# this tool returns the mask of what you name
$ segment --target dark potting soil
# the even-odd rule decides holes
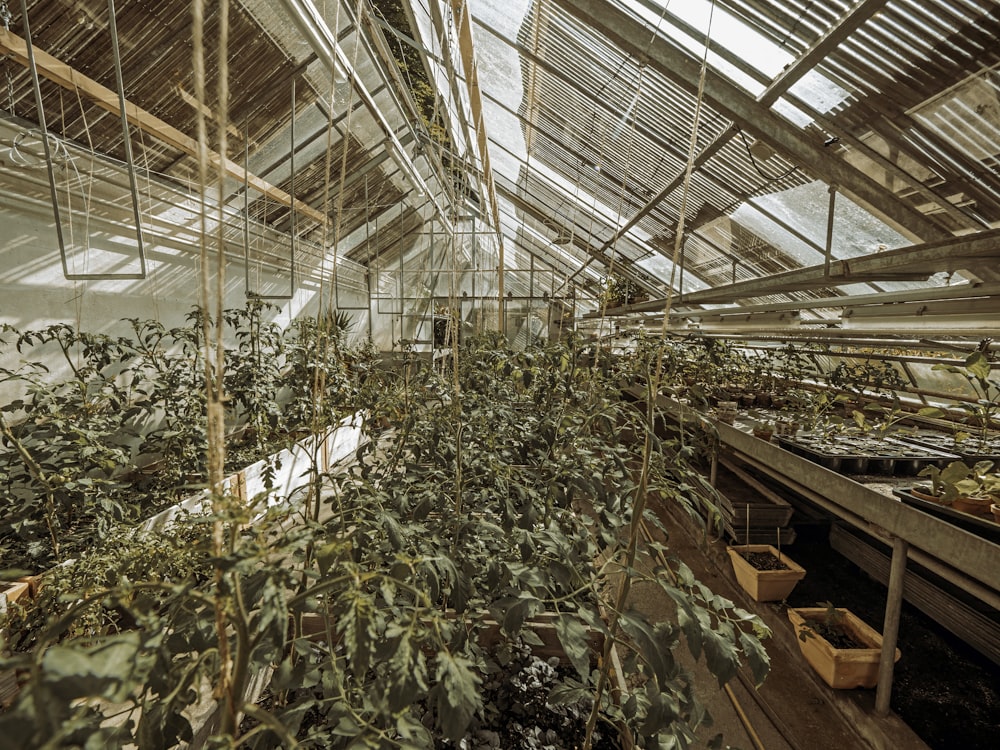
[[[769,552],[740,552],[741,556],[745,559],[757,570],[785,570],[790,568]]]
[[[827,641],[836,649],[857,649],[870,648],[870,646],[857,640],[848,632],[844,630],[838,625],[814,620],[807,620],[808,626],[817,634]]]
[[[904,601],[900,625],[898,645],[902,655],[895,667],[890,707],[932,750],[984,750],[995,748],[1000,734],[1000,667]],[[809,572],[789,597],[789,607],[823,607],[827,601],[850,610],[877,630],[881,630],[885,611],[886,588],[829,546],[828,526],[797,526],[798,536],[789,554]]]

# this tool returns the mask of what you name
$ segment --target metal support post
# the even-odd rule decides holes
[[[829,198],[828,217],[825,248],[824,263],[824,277],[828,278],[830,274],[830,268],[832,257],[832,251],[833,235],[835,216],[835,206],[837,187],[836,185],[830,185],[829,190]]]
[[[909,545],[905,539],[893,536],[892,555],[888,585],[885,616],[882,635],[882,645],[877,688],[875,710],[878,715],[884,716],[889,713],[896,647],[902,604],[904,579]]]

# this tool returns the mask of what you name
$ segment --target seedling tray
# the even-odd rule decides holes
[[[951,435],[943,433],[923,431],[915,434],[899,435],[897,439],[907,443],[946,452],[955,456],[954,460],[961,460],[968,464],[973,464],[979,461],[988,460],[992,461],[996,464],[1000,463],[1000,440],[992,439],[984,446],[973,438],[956,444]]]
[[[855,453],[845,450],[838,444],[819,440],[813,440],[797,436],[793,437],[778,436],[777,440],[780,445],[794,454],[799,455],[830,470],[850,474],[861,474],[866,471],[868,463],[868,456]]]
[[[950,462],[959,459],[957,455],[927,447],[917,446],[891,438],[873,439],[862,436],[840,437],[826,439],[803,436],[785,437],[778,437],[778,442],[788,450],[832,470],[847,474],[865,474],[915,476],[927,465],[943,466]]]

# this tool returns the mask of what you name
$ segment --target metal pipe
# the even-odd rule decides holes
[[[250,263],[249,252],[248,232],[244,234],[246,240],[245,293],[248,298],[267,300],[291,300],[295,295],[296,225],[295,174],[295,153],[296,149],[295,134],[296,104],[296,80],[294,75],[291,80],[291,116],[289,125],[290,143],[289,161],[290,175],[289,194],[290,198],[289,205],[289,240],[290,244],[289,255],[290,285],[288,294],[263,294],[252,291],[250,287],[249,270]],[[244,194],[245,216],[245,226],[248,226],[249,156],[248,145],[245,145]],[[245,144],[249,142],[248,132]]]
[[[886,602],[886,608],[882,634],[882,644],[879,667],[875,709],[877,715],[886,716],[889,712],[896,648],[902,604],[908,545],[905,539],[892,537],[892,554]]]
[[[835,206],[837,185],[830,185],[828,189],[829,195],[829,199],[828,216],[824,254],[824,269],[823,273],[825,278],[829,278],[832,258],[832,252],[833,236],[835,217]]]
[[[365,275],[367,291],[368,307],[368,325],[369,341],[373,338],[372,332],[373,332],[374,321],[372,309],[371,264],[371,253],[370,230],[371,224],[366,214],[365,229],[365,243],[367,259]],[[369,182],[368,175],[365,173],[364,181],[365,210],[368,211],[369,203]]]
[[[45,110],[42,103],[42,89],[35,60],[35,51],[31,41],[31,29],[28,19],[27,0],[21,0],[21,17],[24,24],[24,37],[38,117],[38,126],[42,135],[42,147],[45,153],[45,165],[49,180],[49,190],[52,200],[52,212],[55,219],[56,238],[59,244],[59,254],[62,261],[63,277],[72,280],[146,279],[146,258],[143,248],[139,217],[139,203],[135,185],[135,177],[131,154],[128,127],[125,111],[121,74],[121,60],[118,54],[117,35],[115,31],[114,7],[109,0],[108,9],[111,14],[110,25],[112,40],[112,50],[115,61],[115,71],[118,82],[119,107],[125,139],[126,154],[132,195],[132,205],[139,256],[139,273],[75,273],[70,271],[61,216],[59,209],[59,195],[56,185],[55,172],[52,168],[52,149],[49,143],[49,132],[45,122]]]
[[[145,278],[147,273],[141,224],[141,216],[135,172],[129,127],[126,115],[126,107],[122,69],[117,31],[116,13],[114,4],[114,0],[108,0],[109,20],[109,28],[111,39],[115,77],[118,90],[119,108],[124,140],[124,149],[135,220],[135,228],[140,268],[139,278]]]
[[[319,59],[333,72],[340,70],[348,77],[386,137],[390,155],[408,178],[414,189],[426,196],[431,200],[443,225],[450,231],[452,225],[442,208],[400,143],[394,131],[326,23],[319,15],[312,3],[307,0],[281,0],[282,4]]]

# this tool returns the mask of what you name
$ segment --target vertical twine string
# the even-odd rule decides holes
[[[211,314],[212,304],[207,208],[209,177],[208,129],[206,119],[206,74],[204,40],[205,13],[204,0],[192,0],[192,59],[195,95],[198,103],[196,114],[199,210],[200,288],[201,326],[206,397],[206,427],[208,479],[213,508],[212,543],[213,555],[217,560],[223,557],[225,546],[225,528],[221,515],[224,509],[221,491],[224,461],[224,415],[222,403],[223,351],[213,351],[221,348],[221,333],[213,339]],[[215,690],[216,700],[225,699],[227,705],[226,724],[232,724],[234,719],[232,669],[229,639],[228,597],[222,569],[217,564],[214,571],[216,636],[219,652],[219,678]],[[224,283],[220,270],[224,262],[223,245],[217,248],[219,254],[216,284],[215,326],[221,330],[221,311]],[[227,17],[228,1],[221,0],[220,48],[228,33]],[[219,207],[221,220],[221,173],[219,179]],[[216,236],[219,242],[222,238],[221,221]],[[225,130],[223,126],[220,138],[225,145]],[[220,57],[225,58],[224,50]]]
[[[674,265],[669,286],[655,372],[648,382],[646,419],[642,466],[632,511],[628,545],[625,552],[623,568],[626,572],[618,592],[614,608],[611,613],[609,627],[612,637],[606,640],[602,667],[595,690],[594,706],[588,719],[586,735],[583,750],[590,750],[603,694],[607,687],[610,669],[610,649],[620,629],[619,620],[630,592],[631,576],[626,573],[634,568],[642,522],[648,496],[649,475],[653,448],[652,433],[654,425],[655,406],[663,370],[662,362],[665,350],[667,323],[672,302],[673,282],[680,250],[691,177],[693,169],[705,80],[707,75],[707,59],[715,4],[713,0],[706,38],[692,128],[692,132],[683,186],[682,199],[673,259]]]

